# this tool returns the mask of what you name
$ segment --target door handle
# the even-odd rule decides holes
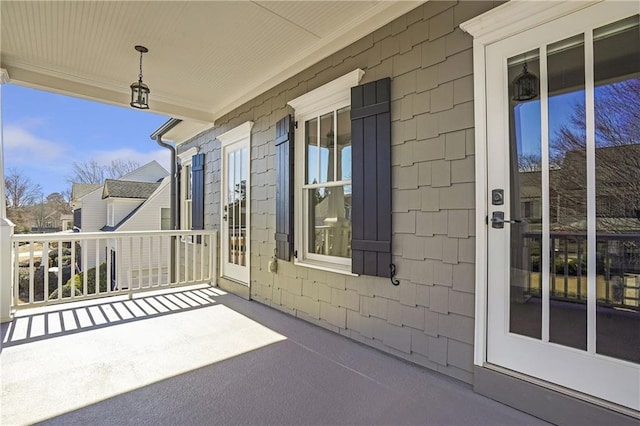
[[[523,220],[515,219],[505,219],[504,216],[504,212],[498,211],[492,213],[491,221],[492,225],[492,228],[499,229],[505,228],[504,227],[504,223],[508,223],[512,224],[517,223],[521,223],[522,221]]]

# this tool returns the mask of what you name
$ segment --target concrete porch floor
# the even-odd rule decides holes
[[[309,424],[532,425],[544,422],[474,393],[469,385],[403,361],[257,303],[247,301],[209,286],[196,286],[169,292],[139,295],[130,301],[125,298],[113,298],[20,312],[12,324],[2,324],[0,424],[120,425]]]

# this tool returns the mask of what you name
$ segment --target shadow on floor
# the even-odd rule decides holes
[[[217,290],[208,286],[199,286],[199,288],[191,288],[184,290],[174,289],[140,297],[136,297],[130,300],[125,296],[115,296],[103,299],[59,305],[19,312],[12,322],[2,324],[0,332],[1,338],[0,352],[4,348],[77,333],[85,332],[107,327],[208,307],[216,303],[213,298],[218,296]]]

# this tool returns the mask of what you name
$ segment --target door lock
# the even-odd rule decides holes
[[[522,221],[518,219],[505,219],[504,216],[504,212],[498,211],[492,213],[491,224],[492,222],[492,228],[496,229],[500,229],[504,228],[504,223],[511,223],[509,224],[521,223]]]
[[[504,203],[504,191],[501,189],[496,189],[492,190],[492,196],[491,201],[492,199],[492,205],[503,205]]]

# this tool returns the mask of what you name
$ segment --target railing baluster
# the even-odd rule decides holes
[[[128,268],[128,292],[130,295],[133,288],[133,277],[132,275],[133,263],[131,259],[133,252],[133,238],[129,236],[128,241],[128,263],[129,261]]]
[[[58,300],[62,300],[63,292],[63,287],[62,278],[63,274],[62,255],[62,240],[57,240],[58,255],[57,260],[57,266],[58,274],[57,272],[58,290]]]
[[[198,236],[193,235],[194,240],[192,244],[192,260],[191,277],[191,281],[194,282],[196,281],[196,269],[197,261],[196,263],[197,257],[197,248],[199,244],[197,244],[198,238]]]
[[[76,271],[75,266],[75,242],[71,240],[70,245],[71,254],[70,269],[71,274],[70,277],[70,295],[71,299],[75,299],[75,293],[76,289],[75,282]]]
[[[86,264],[88,255],[87,253],[88,249],[87,248],[87,244],[81,244],[80,247],[81,251],[80,258],[80,270],[82,274],[83,278],[83,293],[85,296],[88,295],[88,276]],[[93,290],[99,289],[99,285],[96,285],[96,289]],[[75,246],[75,241],[74,244]]]
[[[189,280],[188,272],[189,258],[189,238],[193,239],[193,235],[189,236],[185,241],[184,246],[184,253],[185,251],[184,260],[184,278],[183,282],[188,282]]]
[[[148,286],[149,288],[153,287],[152,282],[152,275],[153,267],[152,263],[153,253],[153,236],[152,236],[145,238],[148,242],[149,249],[148,256],[147,274],[148,280]]]
[[[13,246],[14,263],[14,301],[13,303],[14,307],[17,307],[19,302],[20,289],[19,287],[20,281],[19,277],[20,265],[19,253],[20,255],[20,246],[19,242],[14,242],[12,246]]]
[[[112,254],[111,256],[112,251],[111,247],[110,240],[107,240],[106,249],[106,255],[105,253],[106,259],[106,290],[108,293],[111,289],[112,279],[113,281],[112,272]],[[97,286],[97,291],[98,293],[101,287]]]
[[[157,276],[156,281],[156,286],[160,287],[161,283],[161,277],[162,271],[161,267],[162,263],[161,261],[162,257],[162,252],[163,248],[162,243],[163,237],[159,235],[158,239],[157,248],[157,265],[156,272]]]
[[[177,237],[175,242],[176,248],[175,253],[176,251],[175,260],[175,283],[170,283],[173,284],[180,282],[180,259],[181,255],[180,251],[180,237]]]
[[[205,241],[205,236],[203,233],[200,238],[201,243],[200,246],[200,255],[201,253],[200,260],[200,281],[204,281],[205,277],[204,276],[204,265],[205,255],[204,257],[205,251],[205,246],[206,248]]]
[[[34,248],[33,241],[29,242],[29,252],[29,303],[34,303]]]
[[[95,274],[94,274],[96,290],[98,293],[100,290],[100,253],[101,249],[100,244],[101,239],[97,238],[95,240]],[[89,243],[87,240],[87,244]]]
[[[49,288],[49,276],[48,267],[49,269],[48,263],[49,255],[48,257],[49,247],[49,242],[44,242],[42,247],[41,266],[43,269],[43,276],[44,280],[43,287],[43,292],[44,302],[48,302]]]
[[[143,271],[142,265],[143,259],[143,238],[139,236],[138,241],[139,245],[138,246],[138,254],[137,258],[138,268],[138,288],[141,289],[143,288],[143,283],[142,279]],[[133,261],[133,257],[131,260]]]
[[[114,291],[120,291],[122,286],[121,279],[121,260],[122,242],[122,238],[117,238],[115,242],[116,248],[114,259],[115,261],[115,266],[114,268],[112,280],[115,285],[113,288]],[[111,289],[112,287],[111,282],[107,289]]]

